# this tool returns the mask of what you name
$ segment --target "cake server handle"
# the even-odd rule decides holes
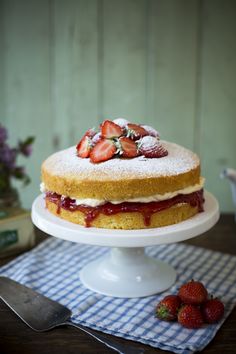
[[[88,329],[88,328],[81,325],[75,324],[69,321],[67,321],[63,324],[66,325],[72,326],[79,329],[92,337],[108,347],[121,354],[144,354],[145,350],[143,348],[137,347],[130,345],[130,341],[127,341],[127,344],[123,345],[124,344],[119,343],[112,338],[113,339],[110,339],[106,336],[100,333],[96,333],[92,330]]]

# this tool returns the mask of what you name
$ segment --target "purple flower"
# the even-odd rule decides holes
[[[11,169],[15,167],[16,155],[17,154],[16,149],[12,148],[14,149],[10,148],[7,144],[3,144],[1,145],[0,146],[0,160],[7,168]]]
[[[34,141],[34,137],[29,137],[23,141],[20,141],[16,147],[12,148],[6,143],[8,136],[7,131],[0,123],[0,194],[10,188],[11,184],[11,177],[22,180],[25,185],[29,183],[30,179],[26,173],[24,167],[16,165],[17,158],[21,154],[27,157],[31,155],[32,149],[32,145]]]
[[[4,143],[6,141],[7,137],[7,131],[0,123],[0,144]]]

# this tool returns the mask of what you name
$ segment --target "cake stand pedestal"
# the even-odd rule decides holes
[[[211,228],[217,221],[219,217],[219,208],[217,200],[209,193],[205,190],[205,199],[204,212],[200,213],[189,219],[175,225],[152,229],[128,230],[119,230],[95,228],[86,228],[72,223],[59,218],[50,213],[45,207],[45,203],[43,195],[38,196],[32,205],[32,219],[34,224],[40,229],[50,235],[69,241],[94,245],[111,247],[111,251],[107,255],[96,260],[90,263],[81,270],[80,274],[80,278],[83,284],[88,288],[92,290],[109,296],[130,298],[135,297],[143,297],[164,291],[174,284],[176,277],[176,273],[173,267],[166,263],[161,261],[147,256],[144,248],[147,246],[173,243],[185,240],[199,235]]]

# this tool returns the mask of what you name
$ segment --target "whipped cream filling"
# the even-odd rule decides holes
[[[180,194],[189,194],[200,190],[203,188],[205,180],[202,176],[200,180],[199,184],[196,184],[173,192],[169,192],[164,194],[156,194],[151,196],[134,198],[122,200],[101,200],[88,198],[80,199],[75,198],[71,196],[68,197],[75,200],[76,205],[87,205],[93,207],[94,207],[105,204],[105,203],[109,202],[113,204],[119,204],[125,202],[134,202],[147,203],[151,202],[167,200],[172,198]],[[48,190],[43,182],[40,185],[40,192],[45,193],[50,190]],[[62,198],[65,198],[69,196],[64,196],[62,194]]]

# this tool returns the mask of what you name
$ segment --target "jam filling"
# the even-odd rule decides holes
[[[51,192],[46,192],[46,203],[48,201],[53,203],[57,205],[57,213],[60,214],[61,208],[72,212],[75,211],[79,211],[83,213],[86,227],[90,227],[94,219],[100,214],[108,215],[113,215],[122,212],[139,212],[142,214],[145,226],[150,226],[151,218],[152,214],[169,208],[179,203],[186,203],[191,205],[191,207],[197,207],[199,212],[203,212],[204,197],[203,193],[203,189],[199,190],[201,191],[194,192],[186,195],[180,194],[170,199],[154,202],[145,203],[131,202],[125,202],[118,204],[113,204],[109,202],[99,206],[93,207],[85,205],[76,205],[76,200],[68,197],[63,197],[57,193]]]

